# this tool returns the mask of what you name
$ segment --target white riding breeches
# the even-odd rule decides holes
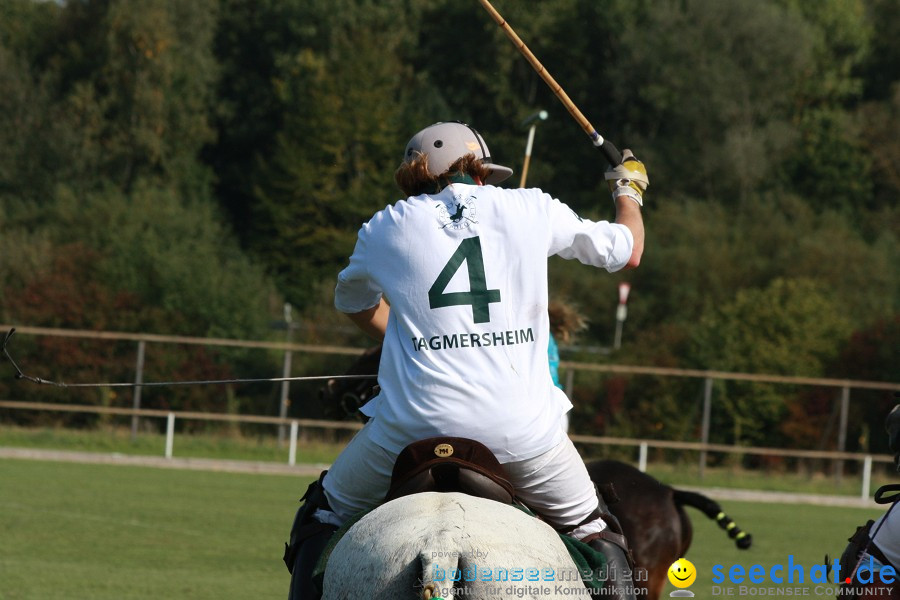
[[[606,528],[605,522],[598,518],[585,523],[599,505],[594,485],[579,454],[570,440],[566,437],[561,443],[547,452],[530,459],[502,464],[518,496],[525,504],[539,513],[557,529],[578,539]],[[334,462],[323,481],[324,491],[334,515],[321,510],[316,512],[316,518],[324,522],[340,525],[356,513],[373,508],[382,502],[388,490],[396,456],[371,440],[366,427],[358,432]]]

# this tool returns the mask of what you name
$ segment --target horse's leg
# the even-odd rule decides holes
[[[649,579],[644,586],[647,590],[647,596],[639,596],[639,598],[644,598],[647,600],[659,600],[662,594],[666,580],[667,579],[664,573],[657,570],[650,575]]]

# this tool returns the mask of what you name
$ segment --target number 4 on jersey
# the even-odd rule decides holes
[[[479,237],[475,236],[462,241],[431,287],[428,294],[430,309],[461,305],[471,305],[475,323],[490,322],[489,304],[500,302],[501,297],[499,289],[487,289],[482,250]],[[470,290],[466,292],[443,292],[460,267],[466,261]]]

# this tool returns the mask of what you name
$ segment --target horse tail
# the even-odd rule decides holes
[[[462,566],[457,555],[450,554],[447,558],[437,561],[433,558],[439,553],[427,551],[423,551],[419,553],[421,593],[415,598],[423,600],[439,599],[444,600],[454,600],[454,589],[460,586]]]
[[[711,499],[701,494],[677,489],[673,492],[676,504],[690,506],[703,512],[707,517],[716,521],[720,527],[726,531],[730,538],[734,539],[738,549],[748,549],[752,543],[752,535],[741,530],[733,520],[724,512],[719,504]]]

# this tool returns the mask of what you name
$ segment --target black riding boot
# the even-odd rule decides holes
[[[624,536],[612,532],[607,529],[597,534],[593,534],[584,540],[592,549],[603,554],[607,560],[607,578],[602,590],[599,594],[594,594],[594,597],[599,598],[619,600],[635,600],[636,596],[632,575],[633,565]]]
[[[323,525],[323,529],[302,541],[296,553],[292,571],[291,585],[288,600],[318,600],[321,596],[321,592],[312,580],[313,571],[326,545],[337,528],[330,525]]]
[[[301,500],[304,502],[297,511],[290,535],[290,542],[285,545],[284,561],[292,577],[289,595],[289,600],[316,600],[321,597],[321,592],[312,582],[313,571],[326,545],[337,527],[319,522],[313,517],[317,509],[330,510],[321,483],[327,473],[323,471],[318,481],[311,483]]]
[[[598,598],[621,600],[635,600],[636,594],[633,579],[634,561],[620,523],[610,510],[607,503],[613,504],[619,501],[612,485],[597,487],[598,507],[585,523],[601,517],[607,526],[605,530],[592,534],[581,540],[592,548],[605,556],[607,560],[607,573],[606,582],[599,594],[593,594]]]

